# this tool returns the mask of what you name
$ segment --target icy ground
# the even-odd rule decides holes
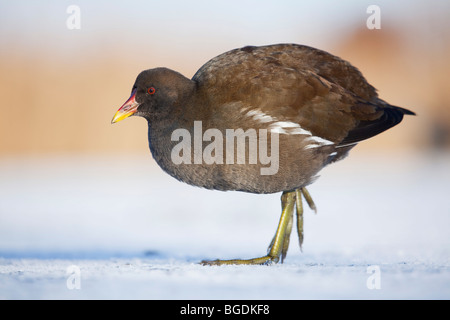
[[[254,195],[236,192],[219,192],[199,189],[178,182],[157,168],[150,156],[124,158],[114,155],[103,157],[10,158],[0,161],[0,299],[450,299],[450,237],[447,232],[450,225],[450,156],[406,154],[379,156],[361,156],[356,148],[349,158],[322,171],[320,179],[309,188],[318,208],[317,215],[307,209],[305,213],[305,240],[301,254],[294,232],[286,261],[283,265],[204,267],[196,264],[204,258],[248,258],[262,255],[275,231],[280,213],[280,195]]]

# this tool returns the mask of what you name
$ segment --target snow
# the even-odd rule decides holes
[[[149,155],[124,157],[116,155],[98,156],[58,156],[35,158],[4,158],[0,163],[0,299],[450,299],[450,238],[447,231],[450,221],[450,154],[409,154],[365,155],[356,148],[348,158],[323,170],[320,177],[309,189],[318,209],[317,215],[307,208],[305,214],[305,239],[301,253],[293,230],[290,248],[285,263],[271,266],[237,266],[207,267],[197,264],[203,259],[228,258],[249,258],[263,255],[276,229],[280,212],[280,195],[257,195],[235,192],[208,191],[182,184],[161,171]]]

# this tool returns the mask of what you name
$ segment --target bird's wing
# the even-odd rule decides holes
[[[214,105],[241,107],[241,112],[254,114],[258,113],[256,118],[264,122],[271,118],[283,123],[295,123],[315,136],[331,141],[338,145],[354,143],[380,133],[399,122],[401,113],[378,98],[375,89],[367,83],[359,71],[348,63],[323,51],[299,45],[276,45],[264,47],[247,47],[230,51],[210,60],[192,77],[199,85],[200,91],[203,87]]]

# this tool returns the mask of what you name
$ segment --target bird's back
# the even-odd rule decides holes
[[[325,51],[303,45],[293,44],[277,44],[257,47],[255,46],[249,46],[232,50],[224,53],[210,60],[199,69],[194,76],[193,80],[203,83],[220,84],[217,82],[223,82],[229,84],[234,79],[242,84],[242,78],[246,79],[261,76],[265,71],[269,73],[292,69],[298,72],[310,71],[327,80],[340,86],[345,89],[366,100],[371,100],[377,98],[377,93],[374,87],[368,83],[359,70],[346,61]],[[273,74],[275,80],[277,74]]]

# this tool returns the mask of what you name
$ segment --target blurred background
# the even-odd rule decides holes
[[[400,243],[421,243],[433,240],[437,247],[449,243],[447,233],[450,209],[447,193],[449,188],[450,108],[450,21],[450,2],[444,0],[422,1],[290,1],[286,0],[192,1],[171,0],[165,1],[74,1],[12,1],[0,0],[0,251],[4,255],[27,252],[106,250],[159,250],[199,244],[198,254],[219,248],[224,252],[260,248],[262,253],[275,230],[279,215],[279,195],[262,196],[207,191],[184,185],[167,176],[157,167],[148,150],[146,120],[136,117],[111,126],[110,121],[115,112],[128,97],[136,76],[141,70],[162,66],[176,70],[190,78],[209,59],[228,50],[242,46],[292,42],[320,48],[351,62],[378,91],[381,98],[392,104],[413,110],[418,116],[405,118],[400,125],[359,145],[346,161],[329,170],[311,189],[323,218],[309,220],[311,230],[304,243],[329,245],[336,236],[333,224],[342,220],[362,219],[336,245],[354,245],[356,235],[363,238],[362,243],[379,243],[380,232],[385,234],[384,241],[399,239]],[[368,30],[366,22],[371,14],[366,11],[372,3],[380,7],[381,29]],[[73,13],[66,10],[74,4],[80,9],[80,29],[69,29],[67,23]],[[235,245],[229,235],[231,227],[242,240],[249,228],[253,228],[247,246]],[[351,233],[367,224],[368,218],[378,232]],[[369,210],[368,200],[372,209],[384,212],[376,222],[373,218],[374,212]],[[399,202],[409,208],[391,206]],[[265,230],[260,237],[258,230]]]

